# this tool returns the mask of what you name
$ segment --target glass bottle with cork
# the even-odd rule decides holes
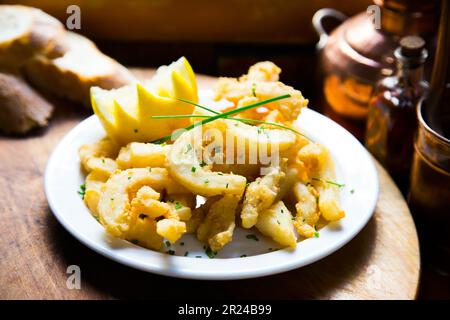
[[[397,71],[395,75],[382,79],[377,85],[369,104],[365,142],[367,148],[390,173],[405,194],[407,190],[413,151],[413,140],[417,125],[416,113],[415,108],[418,102],[428,92],[428,84],[423,77],[423,66],[427,56],[424,40],[417,36],[409,36],[401,38],[399,47],[394,52],[397,65]]]

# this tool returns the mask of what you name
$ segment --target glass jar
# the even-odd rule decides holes
[[[426,100],[422,100],[418,105],[417,114],[419,126],[414,145],[414,154],[411,175],[411,186],[408,198],[409,205],[418,229],[422,250],[423,259],[442,273],[450,276],[450,117],[440,117],[441,128],[446,128],[443,134],[439,133],[430,126],[431,122],[427,113]]]

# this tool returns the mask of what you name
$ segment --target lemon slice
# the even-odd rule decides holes
[[[194,71],[185,57],[181,58],[169,65],[160,67],[153,78],[143,83],[136,82],[118,89],[106,90],[96,87],[91,87],[91,101],[94,112],[99,118],[108,136],[121,146],[133,141],[142,142],[149,142],[171,134],[174,130],[187,126],[191,123],[191,119],[152,119],[151,117],[157,115],[170,115],[189,114],[193,112],[194,106],[176,99],[183,99],[198,103],[197,86]]]

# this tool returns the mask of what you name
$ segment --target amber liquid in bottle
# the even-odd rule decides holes
[[[389,172],[403,192],[407,192],[409,181],[409,175],[412,161],[414,134],[417,128],[416,111],[417,102],[426,94],[429,85],[423,79],[423,64],[427,55],[424,41],[417,37],[404,37],[401,42],[401,47],[394,52],[397,59],[397,75],[382,79],[378,84],[369,105],[369,111],[367,122],[365,144],[367,148]]]

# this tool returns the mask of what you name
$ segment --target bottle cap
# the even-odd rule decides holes
[[[401,54],[405,57],[419,57],[423,55],[422,51],[425,47],[425,42],[421,37],[417,36],[407,36],[400,39],[400,48]]]

